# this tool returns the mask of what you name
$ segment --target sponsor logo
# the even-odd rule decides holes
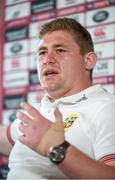
[[[18,67],[20,66],[20,61],[17,59],[13,59],[11,63],[12,67],[15,67],[13,68]]]
[[[102,28],[104,27],[99,27],[95,29],[94,34],[94,35],[96,39],[100,38],[104,38],[106,35],[106,33],[104,29]]]
[[[27,99],[26,95],[20,95],[18,96],[6,96],[4,99],[4,108],[7,109],[11,109],[20,108],[20,103],[27,100]]]
[[[49,0],[45,1],[41,0],[42,1],[38,0],[40,1],[37,0],[35,1],[33,1],[31,5],[31,13],[34,14],[46,11],[49,11],[55,9],[55,5],[56,7],[55,3],[56,4],[55,1],[56,0]]]
[[[15,40],[26,38],[28,37],[28,26],[25,26],[16,28],[7,29],[5,33],[5,37],[6,41],[10,41]]]
[[[13,122],[16,118],[16,112],[13,112],[9,117],[10,122]]]
[[[105,21],[109,16],[109,13],[108,12],[103,10],[104,11],[100,11],[95,14],[94,13],[93,20],[98,23],[99,22]]]
[[[85,95],[85,93],[80,99],[76,100],[76,103],[87,100],[88,99]]]
[[[14,11],[13,18],[13,19],[18,18],[20,14],[20,11],[16,11],[15,13]]]
[[[102,62],[104,63],[97,64],[96,69],[97,67],[97,70],[107,69],[108,68],[108,64],[107,63],[109,62]]]
[[[21,51],[23,46],[20,44],[14,44],[10,49],[12,53],[17,53]]]
[[[35,84],[39,82],[37,70],[33,71],[32,70],[29,74],[29,80],[30,84]]]
[[[77,114],[73,113],[74,114],[71,114],[67,117],[66,118],[64,121],[64,127],[65,131],[73,125],[75,121],[78,117]]]

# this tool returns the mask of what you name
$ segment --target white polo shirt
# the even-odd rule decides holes
[[[65,134],[66,140],[93,159],[98,160],[102,157],[109,154],[115,154],[115,95],[110,94],[103,89],[101,85],[95,85],[77,94],[59,99],[52,103],[48,99],[47,97],[44,97],[42,101],[40,106],[35,106],[41,113],[45,117],[49,119],[50,121],[54,122],[55,120],[54,115],[54,111],[55,107],[58,107],[62,114],[65,130]],[[11,136],[15,143],[10,155],[9,160],[9,165],[10,171],[8,175],[8,179],[11,180],[16,179],[14,180],[22,179],[20,180],[31,179],[35,180],[40,179],[59,179],[57,178],[63,179],[67,178],[56,165],[52,164],[49,159],[38,154],[23,144],[18,141],[18,138],[20,134],[18,127],[20,122],[21,121],[17,119],[11,126]]]

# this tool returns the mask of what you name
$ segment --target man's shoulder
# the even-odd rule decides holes
[[[88,96],[93,100],[94,100],[102,102],[110,102],[108,101],[112,102],[115,102],[115,94],[113,94],[109,92],[104,88],[102,87],[104,86],[98,86],[98,88],[90,95],[92,96]]]

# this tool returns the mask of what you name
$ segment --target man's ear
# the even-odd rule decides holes
[[[86,70],[88,70],[93,69],[95,65],[97,60],[97,56],[96,56],[95,52],[90,52],[86,54],[85,57],[85,66]]]

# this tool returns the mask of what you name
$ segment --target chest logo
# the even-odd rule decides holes
[[[78,118],[77,114],[73,113],[74,114],[71,114],[67,117],[65,118],[64,123],[64,127],[65,131],[70,127],[71,127],[77,118]]]

